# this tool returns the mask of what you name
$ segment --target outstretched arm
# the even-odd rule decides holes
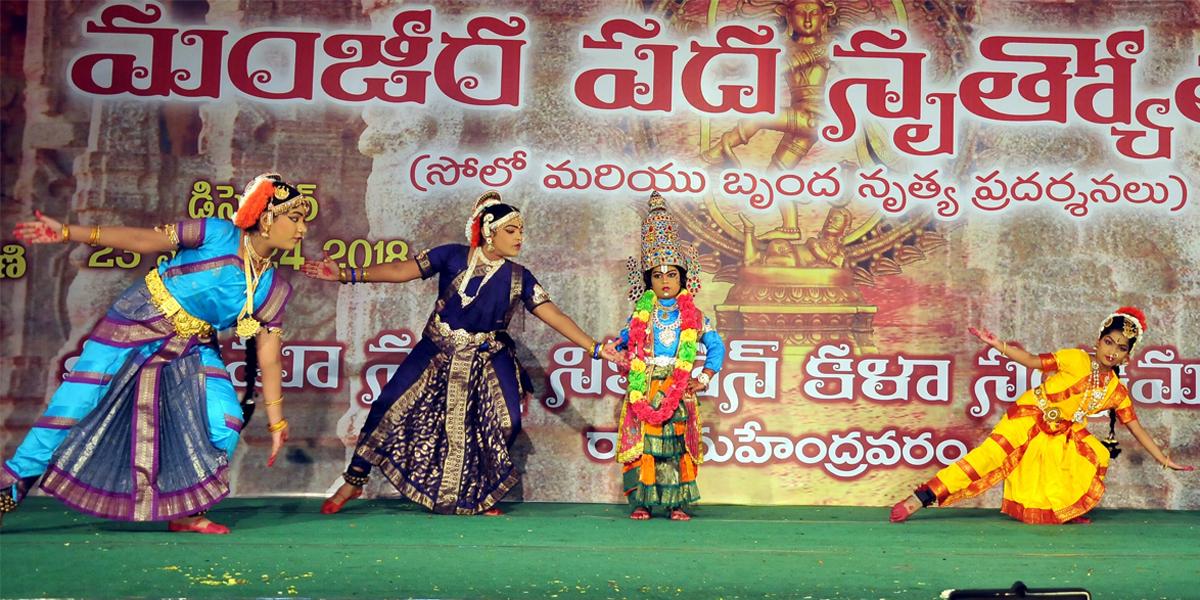
[[[384,264],[367,268],[360,268],[352,271],[348,268],[341,267],[327,255],[321,261],[306,260],[301,269],[304,275],[311,278],[330,281],[357,282],[362,283],[381,282],[400,283],[410,281],[421,277],[421,272],[417,262],[413,259]]]
[[[1151,437],[1140,424],[1137,419],[1127,422],[1126,426],[1144,449],[1160,464],[1167,468],[1174,470],[1185,471],[1193,471],[1194,467],[1180,465],[1171,460],[1158,446]]]
[[[999,351],[1006,357],[1030,369],[1042,369],[1043,365],[1041,359],[1036,355],[1015,346],[1009,346],[1006,342],[1002,342],[995,334],[988,330],[971,327],[967,330],[973,335]]]
[[[142,253],[156,253],[174,251],[177,246],[165,233],[154,229],[119,226],[109,226],[65,225],[35,210],[36,221],[19,223],[14,230],[14,236],[20,241],[38,244],[74,242],[86,242],[95,245]]]
[[[584,332],[569,316],[564,313],[552,302],[544,302],[536,307],[532,312],[537,317],[573,343],[585,349],[589,353],[593,352],[594,347],[597,342],[594,338]]]

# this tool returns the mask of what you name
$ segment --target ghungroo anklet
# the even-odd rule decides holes
[[[345,482],[353,486],[360,487],[364,487],[368,483],[370,479],[368,475],[358,476],[352,475],[348,472],[343,473],[343,478]]]

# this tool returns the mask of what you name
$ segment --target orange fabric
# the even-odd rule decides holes
[[[695,481],[697,476],[697,466],[688,453],[684,453],[680,460],[680,475],[682,483],[687,483]]]
[[[959,467],[972,481],[978,481],[981,477],[972,465],[964,458],[956,462],[955,465]]]
[[[935,477],[928,481],[926,484],[935,495],[939,505],[943,503],[945,499],[951,494],[946,486],[946,485],[935,476]]]
[[[1041,370],[1045,372],[1054,371],[1058,369],[1057,361],[1052,353],[1044,353],[1038,355],[1041,361]]]
[[[656,484],[655,464],[654,457],[649,454],[643,454],[640,461],[639,481],[644,485],[650,486]]]
[[[1113,400],[1116,404],[1115,412],[1118,419],[1121,423],[1125,424],[1138,419],[1134,410],[1131,396],[1130,396],[1127,388],[1122,384],[1118,384],[1117,388],[1113,394]]]
[[[656,394],[662,391],[665,393],[665,388],[669,389],[670,384],[673,378],[670,376],[664,379],[651,379],[649,383],[645,396],[645,398],[654,398]]]
[[[1015,449],[1007,438],[999,434],[993,433],[988,437],[993,441],[999,445],[1006,454],[1011,454]]]

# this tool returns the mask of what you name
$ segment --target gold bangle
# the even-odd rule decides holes
[[[70,241],[70,229],[68,223],[62,223],[61,228],[60,235],[64,243]]]
[[[96,246],[98,242],[100,235],[101,230],[100,226],[96,225],[92,226],[88,241],[88,245],[92,246]]]
[[[275,400],[269,401],[267,401],[263,404],[266,406],[272,406],[279,405],[283,403],[283,396],[281,396],[281,397]]]
[[[367,283],[368,281],[368,270],[365,266],[362,270],[361,275],[361,282],[363,283]]]
[[[1006,356],[1008,351],[1007,342],[1002,342],[1002,346],[1001,353]]]
[[[288,428],[288,423],[286,419],[281,419],[277,422],[268,425],[267,430],[272,433]]]
[[[348,279],[347,278],[347,273],[345,267],[339,267],[339,283],[347,283]]]

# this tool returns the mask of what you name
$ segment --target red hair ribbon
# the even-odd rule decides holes
[[[483,241],[482,236],[481,224],[482,220],[482,214],[481,214],[475,218],[472,223],[472,233],[470,243],[472,249],[481,246]]]

